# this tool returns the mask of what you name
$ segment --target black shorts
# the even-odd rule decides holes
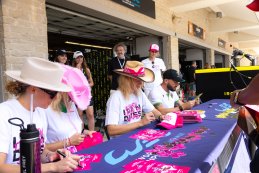
[[[90,101],[89,106],[93,106],[94,105],[93,96]]]

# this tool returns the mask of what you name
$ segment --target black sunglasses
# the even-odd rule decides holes
[[[152,68],[156,67],[154,65],[154,61],[152,61]]]
[[[41,88],[38,89],[40,89],[49,95],[52,100],[57,94],[57,91],[53,91]]]

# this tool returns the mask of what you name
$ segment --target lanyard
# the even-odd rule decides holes
[[[117,59],[122,70],[123,69],[125,62],[125,58],[122,65],[118,57],[117,58]]]

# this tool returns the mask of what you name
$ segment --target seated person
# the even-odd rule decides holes
[[[52,152],[47,149],[44,144],[47,129],[46,116],[43,109],[46,109],[56,95],[58,91],[65,92],[70,91],[70,88],[62,83],[61,80],[64,73],[63,69],[61,68],[59,64],[50,62],[41,58],[25,58],[21,71],[6,71],[7,76],[12,78],[16,81],[9,81],[6,86],[7,93],[8,92],[16,97],[0,104],[0,142],[0,172],[20,173],[20,168],[19,164],[20,160],[20,128],[14,126],[8,122],[8,119],[16,117],[22,119],[25,127],[31,122],[35,124],[37,129],[40,131],[41,153],[41,161],[42,163],[40,172],[71,172],[77,168],[80,157],[71,154],[65,150],[61,150],[70,156],[65,158],[55,152]],[[60,160],[56,162],[51,162],[55,160]]]
[[[172,69],[167,69],[163,74],[163,80],[162,84],[154,88],[150,93],[148,97],[151,102],[156,108],[159,111],[164,115],[170,112],[181,111],[191,109],[195,104],[195,100],[189,101],[185,103],[180,100],[175,90],[179,84],[179,83],[184,81],[178,74],[176,70]]]
[[[83,149],[102,142],[102,137],[101,140],[96,140],[96,134],[92,133],[98,133],[100,132],[90,131],[83,128],[83,123],[79,115],[76,107],[74,103],[70,99],[67,93],[58,93],[56,97],[46,111],[48,125],[47,134],[47,146],[49,150],[54,151],[65,147],[76,146],[77,150],[79,150],[77,146],[83,142],[85,142],[84,147],[79,149]],[[85,138],[86,136],[90,136],[90,138]],[[101,134],[97,135],[101,137]],[[94,139],[93,136],[94,135]]]
[[[120,74],[118,82],[119,86],[117,90],[111,95],[107,103],[106,116],[105,125],[107,126],[107,130],[110,136],[114,136],[123,134],[148,124],[153,121],[161,115],[161,113],[155,109],[141,89],[143,85],[143,81],[146,82],[154,82],[154,73],[147,68],[145,68],[143,64],[137,61],[127,61],[124,69],[118,69],[114,71],[119,74]],[[142,119],[142,112],[146,113],[145,114]]]

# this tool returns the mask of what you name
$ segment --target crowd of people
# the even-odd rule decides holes
[[[41,157],[42,165],[42,172],[70,172],[77,168],[80,158],[73,153],[81,149],[90,147],[98,144],[102,142],[102,135],[98,132],[94,131],[95,127],[93,104],[91,97],[91,88],[94,84],[91,73],[83,53],[79,51],[74,52],[73,57],[72,65],[68,67],[68,58],[65,50],[58,50],[54,63],[40,58],[26,58],[22,67],[21,71],[6,71],[6,75],[14,80],[7,83],[6,88],[8,92],[16,97],[0,104],[1,117],[0,120],[0,172],[19,172],[19,138],[20,129],[8,123],[8,119],[15,117],[21,118],[24,122],[25,127],[29,123],[34,123],[40,132],[41,145],[42,149]],[[159,46],[156,44],[151,44],[149,48],[149,57],[141,61],[132,61],[125,56],[127,48],[122,42],[114,46],[114,51],[117,55],[111,59],[108,64],[108,77],[111,82],[111,89],[110,96],[107,102],[105,124],[109,135],[113,138],[131,131],[146,125],[155,120],[163,120],[168,113],[177,111],[181,111],[190,109],[197,104],[197,100],[192,100],[182,101],[176,91],[184,80],[177,70],[173,69],[166,69],[165,63],[159,56]],[[258,104],[258,94],[255,94],[257,85],[257,77],[245,90],[235,91],[230,103],[234,106],[241,103]],[[195,96],[195,70],[197,66],[195,60],[190,67],[188,85],[190,88],[189,96]],[[83,117],[83,111],[86,112],[88,123],[88,129],[85,129]],[[58,149],[70,157],[63,157],[56,152]],[[255,156],[255,161],[252,162],[251,169],[257,169],[254,163],[259,159]],[[248,93],[254,96],[247,100]]]

